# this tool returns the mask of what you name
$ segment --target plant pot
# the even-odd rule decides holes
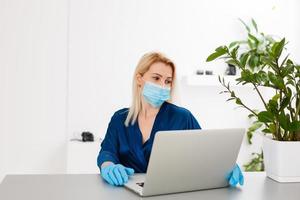
[[[300,142],[280,141],[273,140],[271,136],[263,136],[263,147],[264,159],[265,169],[267,176],[278,182],[300,182]]]

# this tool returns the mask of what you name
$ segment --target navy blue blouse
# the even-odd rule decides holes
[[[114,113],[109,124],[104,140],[101,144],[101,148],[97,160],[97,165],[100,167],[104,161],[110,161],[116,164],[121,164],[126,167],[130,167],[134,169],[136,173],[146,173],[154,138],[157,131],[170,130],[200,129],[202,129],[194,117],[191,112],[186,109],[164,101],[156,117],[148,140],[144,144],[143,141],[142,134],[139,128],[138,121],[137,121],[132,125],[130,124],[127,128],[124,123],[128,113],[128,108],[122,109]]]

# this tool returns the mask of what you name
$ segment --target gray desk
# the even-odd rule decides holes
[[[114,199],[119,200],[143,199],[138,196],[125,188],[121,187],[114,187],[107,184],[103,181],[99,175],[94,174],[90,175],[7,175],[0,186],[0,200],[52,200],[56,199],[67,200],[93,200]],[[142,198],[145,199],[182,199],[186,200],[191,199],[195,199],[216,200],[220,199],[225,200],[227,199],[236,200],[240,199],[245,200],[274,200],[278,199],[300,200],[300,183],[289,183],[281,184],[274,181],[272,179],[266,178],[264,173],[245,173],[245,184],[243,187],[208,190],[167,195]]]

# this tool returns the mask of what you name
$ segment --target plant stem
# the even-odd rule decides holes
[[[257,113],[256,113],[248,107],[243,103],[241,103],[242,106],[252,113],[257,117],[258,117]]]
[[[257,120],[258,118],[258,114],[254,112],[255,111],[251,109],[247,106],[246,106],[241,100],[240,105],[249,111],[255,116],[256,116]],[[229,93],[233,93],[232,92],[228,86],[226,86],[225,82],[221,82],[222,85],[224,85],[222,86],[226,88]],[[266,123],[264,123],[265,126],[269,128],[269,125]],[[237,99],[239,97],[234,96],[233,98]]]
[[[295,116],[295,120],[298,120],[298,116],[299,118],[298,114],[299,116],[300,106],[300,99],[298,99],[298,104],[296,108]],[[296,101],[297,103],[297,100]]]
[[[275,133],[277,136],[277,140],[282,141],[282,137],[280,129],[279,122],[280,121],[276,120],[275,127],[275,129],[276,133]]]
[[[256,84],[252,82],[252,84],[254,87],[259,96],[265,107],[265,109],[267,109],[267,105],[263,97],[258,88]],[[242,68],[242,71],[245,71],[245,69],[237,59],[230,54],[228,55],[231,56],[232,60],[233,58],[234,60],[238,65],[241,70]]]
[[[300,121],[300,112],[299,114],[300,108],[300,88],[298,84],[297,83],[296,77],[294,76],[293,75],[293,79],[296,89],[296,97],[295,104],[296,108],[295,113],[295,119],[297,122],[298,118]],[[298,106],[297,104],[298,101]]]
[[[259,90],[255,83],[252,83],[255,88],[255,89],[260,97],[260,98],[262,101],[266,109],[267,109],[267,105]]]
[[[280,67],[278,61],[278,57],[276,60],[276,65],[275,65],[278,71],[279,72],[277,72],[280,77],[283,79],[281,80],[284,80],[284,76],[283,78]],[[290,112],[291,118],[291,119],[295,118],[293,116],[293,110],[291,105],[291,101],[289,101],[288,107]],[[285,84],[282,85],[284,85],[283,90],[284,94],[287,96],[288,96],[288,92],[287,88]]]

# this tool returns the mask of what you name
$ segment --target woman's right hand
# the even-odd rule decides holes
[[[101,174],[102,178],[110,184],[116,186],[122,186],[126,183],[128,182],[129,176],[133,175],[134,173],[134,169],[126,167],[122,166],[124,165],[111,163],[108,165],[102,165],[101,170]]]

